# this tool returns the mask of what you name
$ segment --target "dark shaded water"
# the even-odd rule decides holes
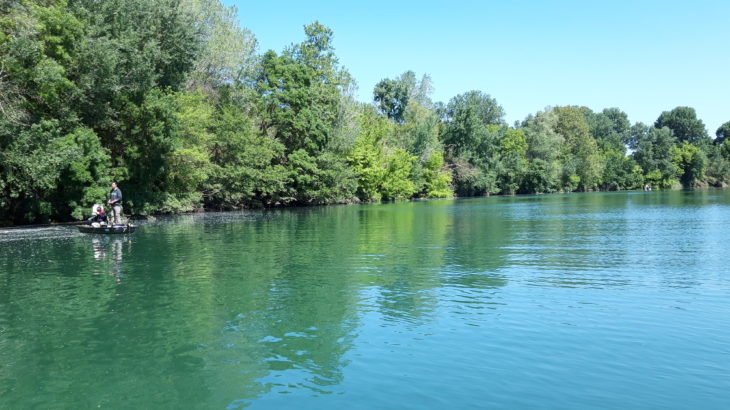
[[[178,217],[144,225],[135,234],[121,237],[81,235],[69,227],[0,232],[0,407],[5,408],[515,408],[730,409],[730,191],[563,195],[318,208],[259,213],[210,214]]]

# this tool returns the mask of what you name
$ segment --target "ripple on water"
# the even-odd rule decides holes
[[[730,239],[730,199],[726,195],[621,193],[482,199],[374,206],[314,208],[281,212],[188,215],[147,224],[127,240],[81,236],[70,227],[0,236],[0,359],[0,399],[7,408],[54,407],[342,408],[729,408],[730,377],[724,365],[730,352],[727,298],[730,281],[724,250]]]

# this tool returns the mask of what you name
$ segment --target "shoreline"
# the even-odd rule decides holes
[[[146,215],[135,215],[126,218],[130,221],[138,221],[153,220],[159,217],[163,217],[183,215],[190,215],[210,213],[228,213],[241,212],[303,209],[336,206],[349,206],[414,202],[421,202],[445,200],[453,200],[487,198],[503,197],[507,198],[541,196],[582,194],[636,192],[654,193],[663,192],[686,191],[698,191],[721,190],[727,189],[727,187],[720,187],[709,186],[705,187],[644,191],[642,189],[606,191],[563,192],[525,194],[511,194],[507,195],[503,194],[472,196],[454,196],[450,198],[416,198],[400,201],[362,202],[354,202],[308,205],[279,206],[259,208],[248,208],[221,210],[209,209],[202,208],[196,211],[172,213],[162,213]],[[0,232],[24,229],[38,229],[55,227],[70,226],[82,224],[83,220],[74,221],[53,222],[41,224],[10,225],[6,226],[0,225]]]

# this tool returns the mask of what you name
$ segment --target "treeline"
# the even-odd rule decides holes
[[[582,106],[551,107],[510,126],[505,123],[503,109],[494,98],[480,91],[465,92],[445,104],[431,101],[431,78],[409,72],[377,83],[372,104],[358,103],[353,96],[356,84],[335,56],[332,31],[318,22],[304,27],[304,40],[278,52],[258,53],[254,34],[238,25],[235,10],[223,6],[219,0],[11,0],[0,3],[0,225],[81,219],[91,204],[105,199],[111,180],[118,180],[124,191],[126,213],[184,212],[199,209],[225,209],[472,195],[631,189],[647,184],[660,188],[724,185],[730,181],[730,121],[719,128],[713,141],[691,107],[679,107],[661,114],[653,125],[630,124],[626,114],[615,107],[596,113]]]

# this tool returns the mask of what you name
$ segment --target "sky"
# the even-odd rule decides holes
[[[258,40],[260,54],[270,49],[280,52],[287,46],[304,40],[303,26],[317,20],[333,30],[335,51],[341,65],[349,71],[358,83],[358,100],[371,102],[374,85],[382,79],[395,77],[408,70],[431,76],[434,87],[433,100],[447,103],[453,96],[477,89],[494,97],[505,110],[507,122],[511,124],[550,106],[581,105],[596,111],[616,106],[628,114],[630,121],[652,124],[661,113],[678,106],[694,107],[713,138],[718,126],[730,120],[730,9],[730,1],[711,0],[681,1],[670,0],[598,1],[573,0],[433,1],[355,1],[275,1],[223,0],[223,4],[237,7],[241,26],[250,29]]]

